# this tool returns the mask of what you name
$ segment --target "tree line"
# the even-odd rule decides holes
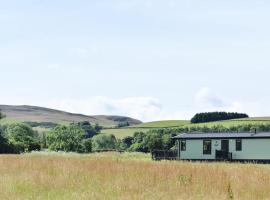
[[[203,113],[199,113],[195,114],[195,116],[191,119],[191,123],[201,123],[217,121],[225,120],[236,119],[242,118],[246,118],[250,117],[248,115],[243,113],[229,112],[207,112]]]
[[[101,128],[97,123],[93,125],[86,121],[85,122],[73,123],[66,125],[58,125],[49,131],[47,132],[39,133],[31,128],[28,124],[22,123],[14,123],[0,126],[0,153],[21,153],[33,151],[38,151],[48,149],[52,151],[58,151],[71,152],[86,153],[113,150],[135,152],[143,152],[147,153],[156,149],[161,150],[168,150],[175,149],[175,143],[172,138],[180,133],[199,132],[203,133],[224,132],[222,133],[231,132],[254,132],[255,128],[259,132],[270,132],[270,123],[237,125],[238,126],[225,127],[221,125],[216,125],[211,127],[203,126],[197,126],[173,128],[161,129],[155,129],[144,132],[135,132],[132,136],[128,136],[121,139],[116,138],[114,135],[100,134]]]

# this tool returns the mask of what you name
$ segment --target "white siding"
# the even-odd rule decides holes
[[[242,151],[236,151],[236,139],[229,139],[229,150],[232,154],[232,158],[235,159],[239,160],[243,159],[258,160],[270,160],[270,138],[268,139],[242,139]],[[204,155],[203,152],[203,140],[201,139],[197,139],[199,140],[193,139],[195,140],[186,140],[186,151],[180,151],[180,159],[215,159],[215,151],[221,149],[221,140],[219,139],[212,139],[212,148],[211,155]]]

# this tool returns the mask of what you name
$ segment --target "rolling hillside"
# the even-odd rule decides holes
[[[39,122],[50,122],[62,124],[67,124],[72,122],[87,121],[94,124],[97,123],[102,126],[108,127],[112,127],[117,125],[123,122],[127,122],[132,125],[140,124],[141,121],[132,118],[120,116],[111,116],[101,115],[89,116],[80,114],[76,114],[47,108],[42,107],[30,106],[23,105],[23,106],[0,105],[1,112],[5,114],[6,118],[2,119],[0,123],[6,123],[15,121],[26,122],[24,121]]]
[[[241,125],[250,124],[270,124],[270,117],[255,117],[251,118],[240,119],[230,120],[220,121],[214,122],[191,124],[190,121],[186,120],[171,120],[159,121],[149,122],[131,126],[118,129],[108,129],[102,130],[102,133],[107,134],[114,134],[116,137],[121,138],[128,136],[132,136],[135,132],[147,132],[147,131],[152,129],[169,128],[186,127],[203,126],[210,127],[218,125],[223,125],[221,126],[228,127]]]

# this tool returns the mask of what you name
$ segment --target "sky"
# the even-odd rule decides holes
[[[265,0],[108,0],[23,0],[0,0],[0,92],[0,104],[44,106],[81,114],[96,115],[102,114],[130,116],[145,121],[172,119],[190,119],[196,112],[217,111],[244,112],[252,116],[270,116],[270,59],[269,55],[270,47],[270,2]]]

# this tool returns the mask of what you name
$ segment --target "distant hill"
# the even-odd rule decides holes
[[[118,116],[96,115],[91,116],[80,114],[76,114],[58,110],[41,107],[24,105],[20,106],[0,105],[0,111],[6,115],[2,122],[16,121],[25,122],[50,122],[62,124],[67,124],[72,122],[87,121],[93,124],[97,123],[102,126],[108,127],[112,127],[124,122],[128,122],[131,125],[135,125],[143,123],[137,119],[129,118],[131,117]]]

